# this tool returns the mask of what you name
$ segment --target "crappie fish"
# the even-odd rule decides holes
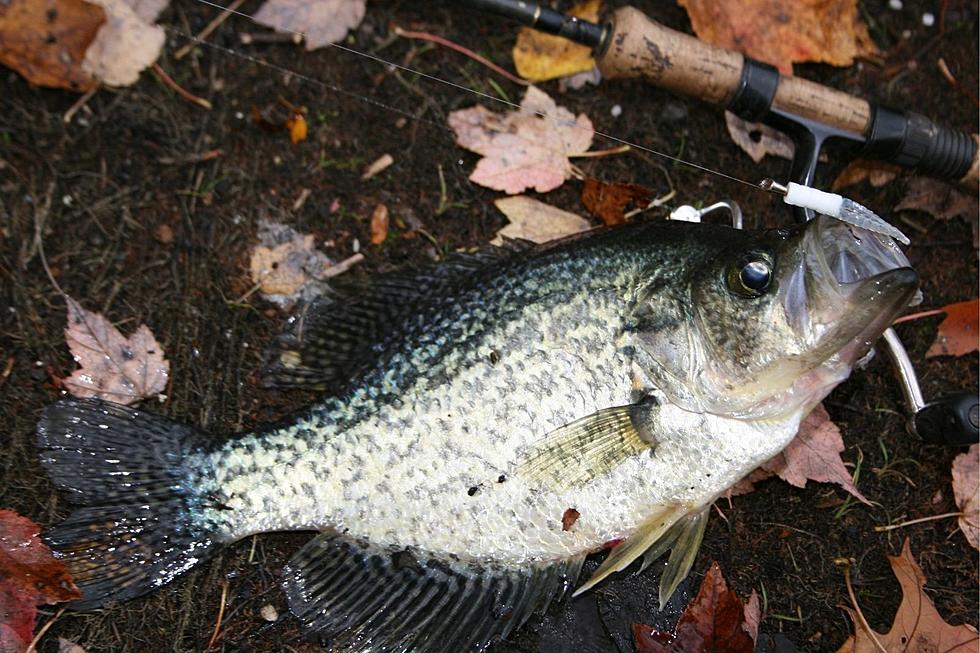
[[[803,226],[752,233],[716,226],[659,221],[627,225],[549,244],[475,255],[406,276],[386,276],[350,295],[316,302],[294,319],[269,374],[278,384],[334,388],[320,402],[277,424],[222,441],[150,413],[96,401],[65,399],[47,408],[38,428],[41,459],[52,479],[82,506],[45,536],[83,591],[79,609],[136,597],[161,586],[241,537],[268,531],[317,530],[322,532],[296,554],[283,574],[288,603],[305,628],[341,651],[467,651],[504,637],[575,584],[585,556],[622,539],[579,593],[642,556],[647,562],[671,550],[660,588],[664,602],[693,565],[711,503],[747,473],[782,450],[794,436],[803,417],[844,378],[916,292],[918,278],[892,239],[823,217]]]

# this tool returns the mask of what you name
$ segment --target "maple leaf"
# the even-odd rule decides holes
[[[510,223],[499,231],[491,243],[498,245],[502,244],[504,238],[528,240],[537,243],[542,243],[588,229],[592,226],[587,220],[575,214],[562,210],[526,196],[515,196],[498,199],[494,202],[495,206],[508,217]]]
[[[500,114],[491,111],[480,105],[450,113],[448,122],[456,134],[458,144],[483,156],[469,178],[475,183],[511,194],[516,194],[530,188],[544,193],[558,187],[572,174],[572,166],[567,157],[588,151],[594,134],[591,122],[583,113],[576,117],[567,109],[560,107],[544,92],[532,86],[528,88],[518,111]]]
[[[267,0],[253,17],[255,22],[282,32],[303,34],[306,49],[311,50],[341,41],[351,29],[356,28],[363,20],[366,10],[366,0]]]
[[[753,653],[755,646],[755,637],[752,632],[758,633],[758,598],[750,599],[748,616],[746,607],[733,590],[729,590],[717,562],[713,562],[702,583],[697,596],[687,607],[680,617],[673,633],[665,633],[641,624],[633,624],[634,639],[638,653]]]
[[[106,19],[105,11],[97,5],[83,0],[13,0],[0,4],[0,63],[15,70],[31,83],[35,85],[81,91],[89,89],[96,81],[82,66],[86,51]]]
[[[259,231],[259,244],[252,249],[250,260],[250,272],[252,280],[260,291],[263,298],[287,309],[300,300],[309,300],[325,291],[326,287],[321,282],[326,276],[333,263],[328,257],[316,248],[314,235],[300,233],[288,226],[277,222],[261,220]]]
[[[855,625],[855,633],[846,640],[837,653],[877,653],[882,650],[906,653],[976,653],[978,638],[976,629],[968,625],[952,626],[944,621],[923,589],[926,579],[911,552],[909,539],[905,539],[901,556],[889,556],[889,561],[902,589],[902,600],[891,628],[887,634],[876,633],[868,628],[865,621],[853,609],[845,607]]]
[[[31,639],[36,617],[36,604],[50,604],[73,600],[81,597],[81,593],[75,585],[64,563],[54,558],[50,550],[39,538],[40,527],[29,519],[9,510],[0,509],[0,650],[4,653],[18,653],[26,650]]]
[[[513,51],[513,58],[516,70],[521,77],[536,82],[544,81],[590,71],[595,67],[592,48],[575,43],[566,38],[541,32],[529,27],[522,27],[518,34]],[[601,0],[588,0],[568,10],[568,15],[592,22],[598,22],[601,5]]]
[[[974,443],[966,453],[958,455],[953,461],[951,473],[955,501],[957,506],[963,514],[958,518],[959,527],[970,544],[976,549],[980,549],[980,445]]]
[[[165,40],[165,33],[162,27],[144,19],[126,0],[89,0],[99,5],[105,10],[107,20],[86,52],[83,68],[100,81],[111,86],[127,86],[136,82],[141,71],[155,62],[159,56]],[[160,8],[136,5],[146,17],[158,12]]]
[[[103,316],[86,310],[72,298],[65,296],[68,316],[65,335],[74,359],[81,367],[63,381],[65,388],[77,398],[96,397],[122,404],[130,404],[145,398],[157,395],[166,388],[169,374],[169,362],[165,360],[162,348],[146,325],[142,325],[127,338]]]
[[[732,140],[758,164],[766,155],[771,155],[792,160],[795,152],[795,145],[791,138],[782,132],[762,123],[751,123],[742,119],[730,112],[725,112],[726,127]]]
[[[926,358],[945,355],[952,356],[961,356],[978,350],[978,337],[980,337],[980,301],[974,299],[969,301],[951,304],[941,308],[947,317],[938,325],[936,338],[926,353]]]
[[[774,65],[784,74],[792,74],[793,62],[820,62],[840,66],[850,65],[856,57],[877,53],[877,49],[860,17],[856,0],[813,0],[803,3],[781,0],[678,0],[687,10],[695,33],[703,40],[726,48],[738,50],[754,58]]]
[[[796,487],[803,488],[809,480],[839,484],[856,498],[866,504],[871,505],[855,486],[850,474],[839,455],[845,449],[839,428],[831,420],[823,405],[818,405],[802,422],[796,437],[782,452],[763,464],[730,490],[732,497],[752,491],[755,483],[775,475]]]
[[[590,177],[585,179],[581,197],[583,203],[594,216],[598,217],[606,226],[626,223],[625,210],[631,204],[640,209],[646,208],[650,202],[652,195],[650,189],[634,184],[608,183]]]

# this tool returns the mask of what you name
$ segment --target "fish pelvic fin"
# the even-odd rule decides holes
[[[204,438],[198,431],[160,416],[98,400],[65,399],[47,407],[38,426],[38,445],[41,461],[53,481],[68,493],[72,503],[80,505],[67,519],[42,533],[42,537],[66,565],[84,596],[70,605],[77,610],[95,609],[107,603],[137,597],[159,587],[209,557],[218,547],[217,538],[209,527],[196,521],[193,515],[200,503],[183,465],[187,454],[202,447]]]
[[[384,547],[334,532],[324,532],[310,542],[294,556],[284,571],[284,585],[289,605],[307,632],[317,635],[334,650],[352,652],[397,651],[435,653],[460,653],[483,650],[490,642],[505,638],[536,611],[544,611],[552,600],[563,595],[577,579],[585,555],[516,567],[431,554],[415,548]]]
[[[574,597],[590,589],[612,574],[626,569],[638,558],[643,557],[642,570],[667,551],[671,551],[666,567],[660,579],[659,597],[661,611],[680,583],[690,571],[703,537],[708,516],[708,506],[692,510],[688,505],[672,504],[658,508],[631,537],[614,548],[589,580],[575,591]]]

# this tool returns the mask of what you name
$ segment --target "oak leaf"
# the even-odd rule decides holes
[[[532,86],[528,88],[518,111],[501,114],[493,112],[480,105],[450,113],[449,124],[456,133],[457,143],[463,147],[483,156],[469,178],[475,183],[511,194],[516,194],[530,188],[544,193],[558,187],[572,174],[572,166],[567,157],[587,151],[591,144],[594,132],[591,121],[583,113],[577,117],[565,108],[559,106],[544,92]]]
[[[713,562],[702,583],[697,596],[687,607],[677,622],[674,633],[666,633],[642,624],[633,624],[633,632],[637,653],[750,653],[754,651],[758,627],[758,599],[754,594],[748,606],[744,605],[736,593],[728,588],[717,562]]]
[[[857,0],[808,0],[804,2],[789,2],[785,0],[678,0],[687,10],[695,33],[703,40],[726,48],[738,50],[749,56],[777,67],[784,74],[791,75],[793,62],[818,62],[841,66],[851,65],[856,57],[874,54],[878,51],[859,13]]]
[[[976,653],[978,638],[976,629],[968,625],[952,626],[944,621],[923,589],[926,579],[921,569],[912,555],[908,538],[906,539],[900,556],[889,556],[889,561],[902,590],[902,600],[889,633],[877,633],[867,628],[854,610],[846,608],[854,623],[855,633],[846,640],[837,653],[877,653],[882,650],[906,653]]]
[[[976,549],[980,549],[980,445],[974,443],[968,451],[955,457],[952,466],[952,483],[956,505],[962,513],[958,520],[959,527],[970,544]]]
[[[938,219],[946,220],[959,216],[976,222],[978,213],[978,200],[976,195],[967,195],[954,188],[949,184],[930,178],[918,177],[911,180],[908,185],[905,196],[894,209],[895,211],[908,210],[916,210],[925,212]]]
[[[253,17],[254,21],[277,31],[289,33],[300,33],[304,36],[306,50],[312,50],[341,41],[351,29],[356,28],[363,20],[366,10],[366,0],[267,0]]]
[[[639,209],[647,208],[652,196],[651,190],[636,184],[614,183],[606,183],[590,177],[585,179],[581,197],[583,203],[590,212],[597,217],[606,225],[622,224],[626,222],[625,211],[629,205]]]
[[[106,20],[106,13],[99,5],[83,0],[13,0],[0,3],[0,63],[15,70],[34,85],[81,91],[89,89],[97,81],[82,67],[86,52],[99,30]]]
[[[523,78],[536,82],[544,81],[573,75],[590,71],[595,67],[595,61],[592,55],[592,48],[578,44],[566,38],[542,32],[529,27],[522,27],[518,34],[513,51],[513,58],[516,70]],[[568,10],[568,15],[592,22],[598,22],[601,5],[601,0],[588,0]]]
[[[75,397],[94,397],[122,404],[130,404],[161,393],[166,387],[169,375],[169,362],[165,360],[163,350],[147,326],[141,325],[127,338],[103,316],[86,310],[72,298],[66,296],[68,318],[65,332],[65,336],[73,357],[81,367],[63,380],[64,387]]]
[[[980,338],[980,301],[974,299],[964,302],[956,303],[945,306],[942,310],[947,316],[938,326],[936,338],[926,353],[926,357],[945,356],[961,356],[978,350],[978,338]]]
[[[795,146],[793,140],[781,131],[762,123],[751,123],[742,119],[730,112],[725,112],[726,127],[732,140],[758,164],[767,154],[790,160],[794,158]]]
[[[100,81],[111,86],[127,86],[136,82],[141,71],[155,62],[159,56],[165,40],[164,28],[143,19],[126,0],[90,0],[102,6],[105,11],[107,20],[86,52],[83,68]],[[141,8],[149,16],[147,8]]]
[[[36,616],[36,606],[73,600],[81,597],[81,593],[75,585],[64,563],[54,558],[50,550],[39,538],[40,528],[29,519],[9,510],[0,509],[0,650],[4,653],[18,653],[26,650],[31,640]]]
[[[498,245],[503,243],[504,238],[518,239],[541,243],[589,229],[591,225],[587,220],[573,213],[552,206],[526,196],[516,196],[498,199],[494,202],[495,206],[508,217],[510,223],[499,231],[491,243]]]

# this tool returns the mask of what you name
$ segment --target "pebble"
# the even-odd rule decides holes
[[[267,604],[260,609],[260,614],[263,619],[270,622],[274,622],[278,620],[278,613],[274,606]]]
[[[613,118],[618,118],[622,114],[623,110],[620,104],[616,104],[611,107],[610,112]]]
[[[935,22],[935,16],[931,13],[927,12],[923,14],[921,20],[923,25],[926,27],[932,27]]]
[[[889,0],[888,7],[893,10],[899,11],[903,8],[903,4],[902,0]]]

